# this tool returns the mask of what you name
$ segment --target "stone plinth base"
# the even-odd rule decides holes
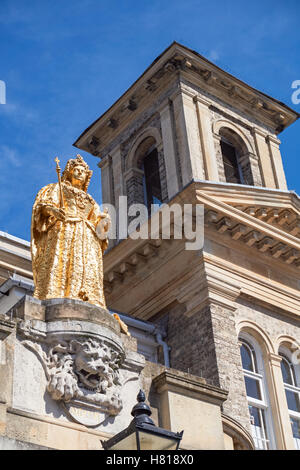
[[[78,448],[101,448],[100,438],[104,438],[109,433],[115,434],[128,425],[131,419],[130,412],[140,387],[140,375],[145,363],[144,357],[136,352],[136,342],[121,333],[119,323],[108,310],[81,301],[69,299],[54,299],[41,301],[26,295],[3,316],[13,324],[7,335],[6,373],[0,364],[0,379],[2,384],[0,388],[0,433],[11,439],[30,442],[34,444],[54,448],[68,448],[75,438]]]

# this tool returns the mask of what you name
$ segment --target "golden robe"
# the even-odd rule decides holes
[[[65,215],[65,221],[61,221],[52,215],[47,214],[46,207],[53,206],[60,208],[60,193],[58,184],[50,184],[41,189],[37,196],[33,207],[31,233],[31,245],[33,273],[35,287],[34,296],[39,299],[62,298],[80,299],[105,308],[105,302],[103,288],[103,252],[107,247],[107,240],[101,240],[96,233],[96,227],[103,215],[98,205],[90,195],[67,182],[62,184]]]

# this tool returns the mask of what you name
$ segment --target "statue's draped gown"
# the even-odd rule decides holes
[[[64,205],[66,216],[65,223],[52,216],[47,215],[46,206],[60,207],[60,193],[58,184],[49,184],[40,190],[34,203],[32,215],[32,229],[31,244],[33,273],[35,288],[34,297],[41,299],[62,298],[80,299],[105,308],[105,302],[103,290],[103,251],[107,246],[107,242],[98,238],[95,229],[101,217],[100,208],[93,198],[83,190],[75,188],[68,182],[64,182],[62,186]]]

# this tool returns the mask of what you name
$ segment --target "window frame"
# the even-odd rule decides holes
[[[271,410],[265,371],[261,348],[252,336],[245,332],[241,332],[239,336],[239,341],[240,345],[244,345],[250,349],[252,358],[253,358],[254,372],[243,368],[243,363],[242,366],[243,376],[246,377],[257,380],[259,385],[261,400],[252,397],[247,394],[247,389],[246,392],[248,407],[253,406],[259,409],[260,419],[264,422],[265,428],[261,427],[263,434],[263,438],[258,437],[254,432],[252,426],[254,426],[250,419],[252,435],[255,443],[261,441],[262,447],[256,447],[257,450],[267,450],[276,449],[273,420]]]
[[[284,383],[283,374],[282,377],[285,392],[290,391],[298,394],[298,398],[300,403],[300,366],[296,367],[292,362],[291,358],[292,354],[290,350],[284,346],[280,346],[278,353],[281,357],[281,358],[287,362],[290,368],[292,380],[295,383],[292,385],[285,382]],[[288,406],[288,400],[287,402],[288,411],[290,418],[294,419],[300,422],[300,411],[298,412],[291,410]],[[300,439],[293,436],[294,442],[297,450],[300,450]]]
[[[240,182],[236,183],[231,182],[227,181],[225,171],[225,166],[224,169],[224,175],[227,183],[232,184],[239,184],[244,185],[245,183],[243,172],[241,165],[239,161],[239,152],[237,146],[233,143],[227,139],[225,137],[221,136],[220,143],[222,160],[223,162],[223,167],[224,165],[224,155],[223,155],[221,142],[223,141],[226,144],[234,148],[238,174],[239,176]]]
[[[152,213],[152,207],[155,203],[152,200],[150,203],[148,196],[147,180],[146,175],[144,163],[145,159],[155,151],[156,151],[155,158],[156,156],[158,168],[157,171],[159,179],[160,184],[160,188],[161,198],[160,204],[156,204],[156,205],[160,206],[163,204],[162,195],[162,187],[161,176],[159,166],[159,154],[158,149],[156,144],[153,144],[143,155],[141,160],[141,164],[143,173],[142,183],[143,185],[143,189],[144,203],[146,206],[148,210],[148,214],[151,215]]]

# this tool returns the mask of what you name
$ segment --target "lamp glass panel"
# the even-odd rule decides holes
[[[140,445],[140,449],[143,450],[176,450],[178,441],[174,439],[164,437],[160,435],[153,434],[144,432],[143,431],[139,431]]]
[[[129,435],[115,444],[111,447],[109,448],[112,450],[137,450],[136,434],[134,432]]]

